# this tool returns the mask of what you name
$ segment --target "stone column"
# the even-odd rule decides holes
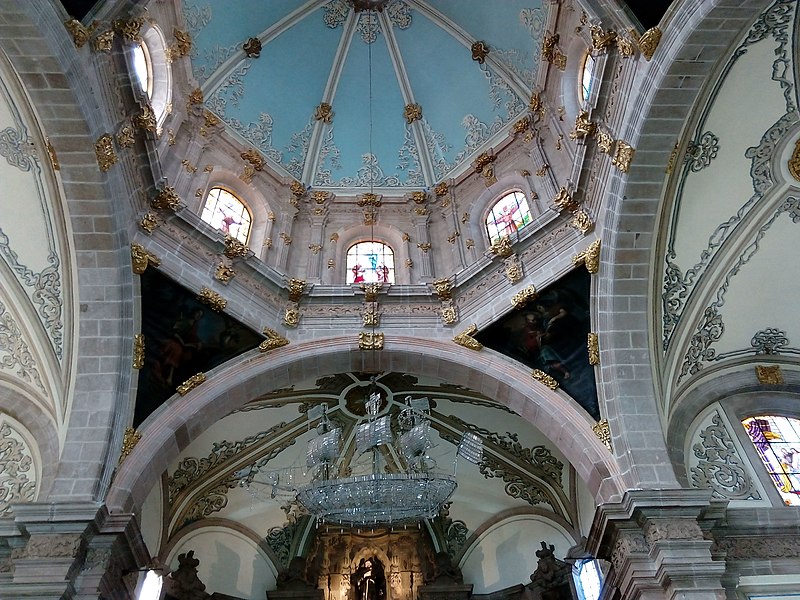
[[[725,572],[725,562],[712,558],[710,529],[724,514],[726,502],[712,501],[707,490],[639,490],[627,492],[621,502],[605,504],[598,507],[586,548],[596,557],[610,559],[613,566],[605,584],[618,588],[621,598],[635,598],[643,600],[723,600],[726,596],[721,580]]]

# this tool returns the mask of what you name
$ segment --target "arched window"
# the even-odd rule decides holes
[[[531,222],[532,216],[525,195],[519,191],[514,191],[503,196],[491,207],[486,219],[486,227],[490,244],[503,237],[511,235]]]
[[[251,214],[247,207],[239,198],[229,191],[220,187],[214,187],[209,192],[206,198],[201,217],[207,223],[246,244],[249,235],[251,224]]]
[[[580,78],[579,99],[581,103],[587,103],[591,95],[594,78],[594,73],[596,60],[589,50],[584,55],[582,66],[579,74]]]
[[[800,506],[800,420],[781,416],[763,415],[750,417],[742,420],[744,426],[777,489],[786,505]]]
[[[134,75],[143,93],[147,95],[148,99],[152,99],[153,87],[153,70],[149,50],[143,41],[132,48],[133,59],[132,64]]]
[[[584,560],[578,567],[577,573],[574,578],[580,600],[599,600],[603,585],[603,573],[597,560]]]
[[[369,241],[355,243],[348,250],[346,259],[347,271],[347,283],[371,283],[375,282],[394,283],[395,271],[393,250],[383,242]]]

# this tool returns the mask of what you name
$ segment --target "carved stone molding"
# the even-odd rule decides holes
[[[661,541],[682,540],[703,540],[703,533],[697,521],[693,519],[653,519],[646,522],[644,529],[645,538],[649,546]]]

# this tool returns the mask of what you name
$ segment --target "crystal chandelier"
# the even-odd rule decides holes
[[[330,477],[340,453],[341,429],[330,426],[325,415],[319,429],[320,436],[311,441],[308,448],[307,465],[313,470],[312,481],[298,490],[297,499],[318,521],[351,526],[369,526],[405,523],[435,517],[454,492],[457,485],[455,475],[434,472],[427,451],[431,446],[429,435],[430,423],[425,413],[428,405],[427,398],[415,400],[406,399],[406,408],[400,412],[397,421],[401,434],[395,439],[391,424],[391,415],[377,417],[381,404],[381,396],[373,391],[365,405],[369,420],[357,427],[355,437],[357,455],[372,454],[372,469],[368,474],[339,478]],[[382,446],[393,448],[407,468],[403,472],[381,472],[380,450]]]

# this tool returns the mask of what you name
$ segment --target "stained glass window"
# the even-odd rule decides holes
[[[742,422],[745,428],[783,500],[786,505],[800,505],[800,420],[786,417],[765,415],[746,418]]]
[[[580,89],[581,101],[584,103],[588,102],[591,95],[593,82],[596,59],[588,50],[584,57],[583,64],[580,74]]]
[[[347,283],[372,283],[377,282],[394,283],[395,270],[394,265],[394,257],[392,249],[384,243],[371,241],[357,243],[350,247],[347,253]]]
[[[603,574],[597,560],[586,560],[580,564],[576,580],[576,586],[581,600],[598,600],[602,591],[603,581]]]
[[[531,215],[525,195],[521,192],[515,191],[502,197],[492,206],[486,219],[486,226],[490,244],[503,237],[511,235],[532,221]]]
[[[133,47],[133,70],[136,78],[142,91],[150,98],[152,97],[152,84],[153,80],[151,63],[148,49],[143,42]]]
[[[249,211],[242,201],[226,189],[215,187],[210,190],[206,198],[201,218],[212,226],[237,239],[243,243],[247,242],[251,224],[251,216]]]

